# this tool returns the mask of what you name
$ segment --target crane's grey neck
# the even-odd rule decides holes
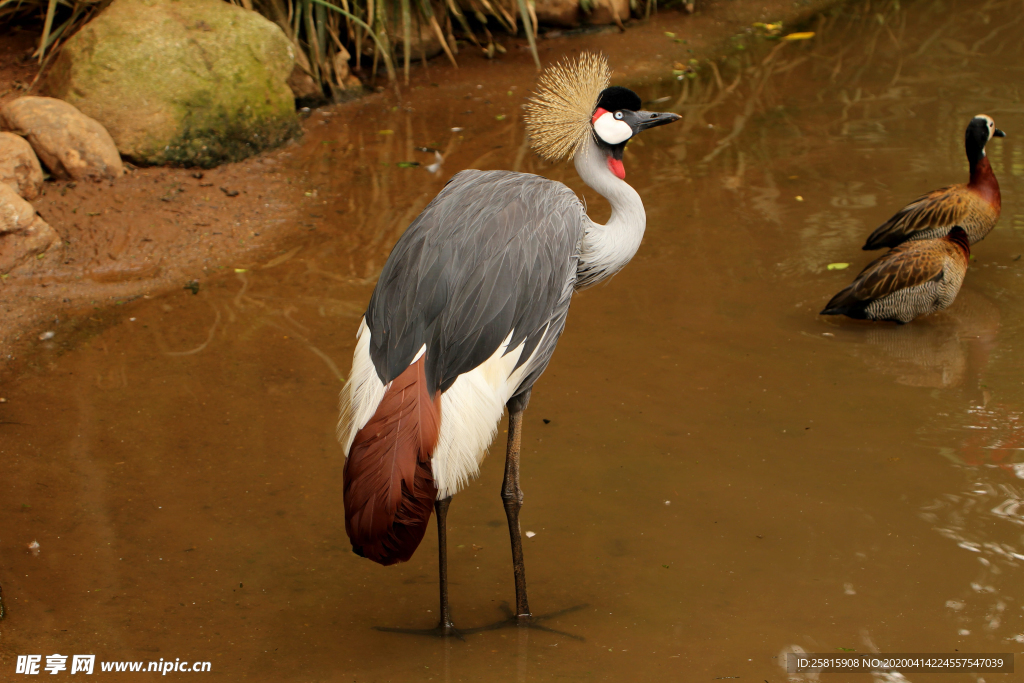
[[[640,196],[630,185],[616,176],[608,167],[606,154],[591,136],[588,142],[575,156],[575,166],[583,181],[609,201],[612,208],[611,216],[606,224],[597,224],[585,216],[586,227],[577,272],[576,289],[583,289],[614,275],[630,261],[639,247],[645,230],[646,216]]]

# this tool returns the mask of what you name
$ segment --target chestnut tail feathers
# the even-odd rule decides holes
[[[431,468],[431,456],[437,443],[440,427],[440,393],[430,397],[427,387],[424,360],[422,356],[391,382],[372,418],[355,436],[344,471],[344,499],[346,530],[356,553],[383,565],[389,565],[408,560],[422,540],[432,513],[437,491]]]

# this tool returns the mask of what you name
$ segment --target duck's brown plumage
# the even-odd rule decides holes
[[[899,211],[870,235],[863,249],[870,250],[895,246],[905,241],[941,238],[954,226],[962,227],[968,236],[970,243],[974,244],[982,239],[993,229],[999,218],[1001,209],[1001,198],[999,185],[984,151],[985,145],[992,136],[1004,137],[1004,133],[996,128],[989,117],[981,115],[971,120],[965,135],[965,146],[970,167],[970,182],[942,188],[921,196]]]
[[[823,316],[840,314],[859,319],[884,320],[906,323],[917,317],[944,309],[952,303],[960,289],[968,264],[970,250],[968,234],[958,226],[950,230],[947,236],[937,239],[909,241],[899,245],[865,267],[853,282],[834,297],[822,312]]]

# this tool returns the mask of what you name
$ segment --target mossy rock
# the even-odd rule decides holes
[[[65,45],[46,78],[45,91],[67,101],[106,127],[123,155],[139,163],[209,166],[242,159],[286,140],[299,131],[292,93],[287,84],[295,60],[292,46],[279,27],[258,14],[220,0],[115,0],[103,13],[80,30]]]

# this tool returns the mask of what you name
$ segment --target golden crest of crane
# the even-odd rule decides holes
[[[535,151],[549,162],[572,158],[591,134],[591,118],[602,91],[610,85],[610,69],[606,57],[601,53],[583,52],[575,60],[568,58],[547,68],[540,77],[538,90],[530,97],[526,106],[525,125]]]

